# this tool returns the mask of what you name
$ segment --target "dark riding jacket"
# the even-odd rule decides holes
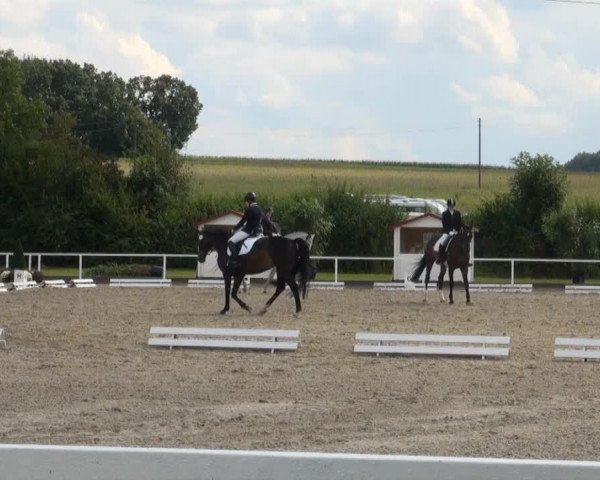
[[[247,207],[242,218],[234,228],[234,232],[241,228],[241,230],[253,236],[259,235],[262,231],[262,219],[264,216],[260,208],[257,203],[253,203],[248,207]]]
[[[448,234],[453,230],[460,231],[463,225],[461,214],[458,210],[454,209],[453,213],[450,212],[450,210],[445,210],[442,215],[442,223],[443,233]]]

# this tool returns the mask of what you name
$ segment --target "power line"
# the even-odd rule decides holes
[[[595,5],[600,6],[600,2],[599,1],[585,0],[545,0],[546,2],[565,3],[582,4]]]

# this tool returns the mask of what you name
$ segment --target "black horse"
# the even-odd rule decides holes
[[[444,276],[447,268],[449,272],[449,284],[450,288],[449,299],[449,303],[453,303],[454,270],[460,269],[465,287],[466,295],[466,303],[470,305],[470,298],[468,278],[468,269],[470,265],[470,245],[473,234],[472,227],[465,225],[453,238],[447,247],[446,256],[446,261],[440,265],[440,272],[437,283],[437,287],[441,294],[442,301],[445,301],[442,288]],[[411,276],[410,280],[417,283],[423,271],[426,270],[425,283],[425,293],[426,295],[432,267],[438,256],[438,252],[434,251],[435,242],[439,239],[439,235],[429,240],[426,246],[425,252]]]
[[[296,313],[301,312],[301,305],[298,285],[294,279],[295,274],[300,274],[300,287],[303,299],[306,295],[307,287],[311,273],[310,257],[308,244],[302,239],[293,240],[278,236],[258,238],[248,254],[238,256],[236,265],[232,268],[227,265],[227,244],[230,236],[228,232],[217,230],[207,230],[199,233],[198,258],[201,263],[205,261],[207,254],[213,250],[217,252],[217,264],[223,275],[225,286],[225,306],[220,313],[225,314],[230,308],[230,295],[244,310],[251,311],[250,307],[237,296],[238,290],[245,275],[260,273],[275,267],[277,272],[277,286],[275,292],[266,303],[260,314],[266,313],[267,309],[285,288],[286,284],[290,287],[295,299]],[[230,284],[233,277],[233,286]]]

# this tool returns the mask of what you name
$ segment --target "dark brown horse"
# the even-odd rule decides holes
[[[465,225],[452,239],[446,250],[446,261],[440,265],[440,272],[437,283],[437,287],[441,295],[442,301],[445,301],[442,288],[444,276],[447,268],[449,273],[449,284],[450,288],[449,299],[449,303],[453,303],[454,270],[460,269],[466,293],[466,303],[470,305],[470,298],[468,276],[468,269],[470,265],[470,246],[473,234],[472,227]],[[417,283],[423,271],[426,270],[425,283],[425,293],[426,295],[432,267],[438,256],[438,252],[434,252],[434,246],[440,235],[430,239],[426,246],[425,252],[411,276],[410,280]]]
[[[220,313],[225,314],[230,308],[230,295],[244,310],[251,311],[250,307],[238,297],[238,290],[245,275],[260,273],[275,267],[277,274],[277,286],[275,292],[266,303],[260,314],[264,314],[268,308],[284,289],[287,283],[294,296],[297,314],[301,311],[300,290],[304,299],[313,266],[310,263],[309,247],[305,241],[301,239],[293,240],[278,236],[258,238],[249,253],[237,256],[237,264],[233,268],[227,265],[227,243],[230,236],[228,232],[207,230],[199,233],[198,258],[201,263],[205,261],[207,254],[213,250],[217,252],[217,264],[223,275],[225,286],[225,305]],[[300,274],[300,287],[294,279],[296,274]],[[233,277],[233,286],[230,284]]]

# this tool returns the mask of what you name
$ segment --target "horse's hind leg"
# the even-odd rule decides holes
[[[461,270],[463,281],[465,287],[466,297],[466,303],[470,305],[471,304],[470,297],[469,287],[468,274],[468,267],[462,267]]]
[[[301,304],[300,297],[297,284],[293,277],[289,277],[291,278],[285,282],[289,285],[294,297],[296,309],[296,314],[300,313],[301,309]]]
[[[266,314],[267,310],[275,300],[285,288],[285,282],[278,274],[277,285],[276,290],[269,300],[268,300],[263,308],[259,313],[261,315]]]
[[[234,300],[240,305],[240,307],[249,312],[251,312],[251,308],[237,296],[238,292],[241,283],[242,283],[244,276],[243,274],[237,274],[234,278],[234,282],[231,295]]]
[[[428,264],[426,268],[426,273],[424,281],[424,297],[423,302],[426,303],[427,301],[428,287],[428,283],[429,283],[432,264]]]
[[[454,303],[453,297],[453,293],[454,279],[453,281],[454,270],[453,268],[449,268],[449,285],[450,289],[449,298],[449,303],[452,304]]]

